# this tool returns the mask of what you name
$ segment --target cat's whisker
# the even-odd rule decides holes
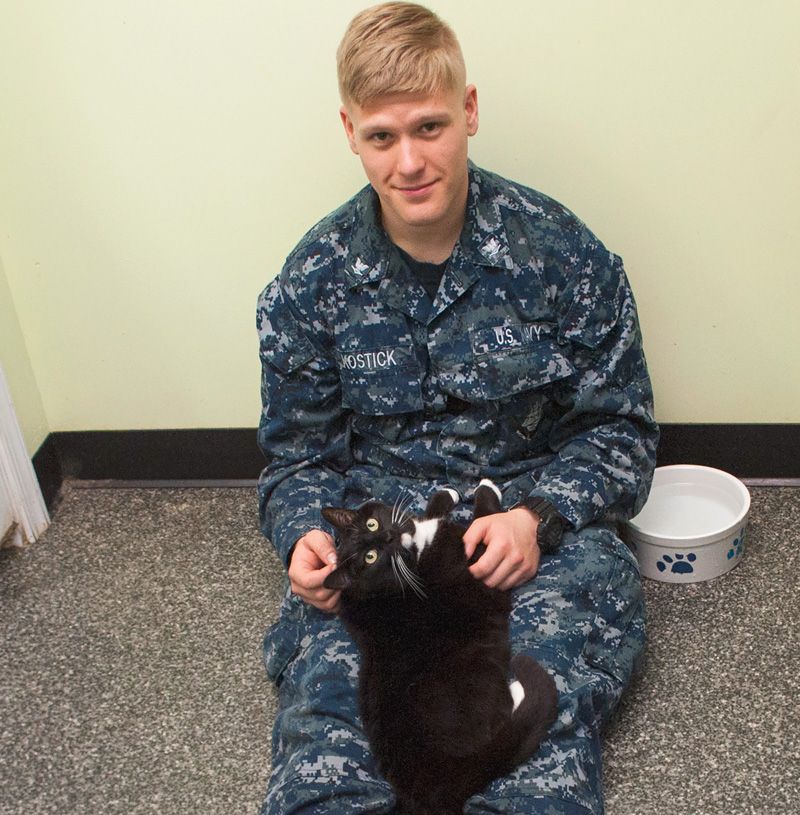
[[[400,556],[396,554],[392,556],[391,561],[392,569],[396,580],[401,589],[402,594],[405,598],[405,587],[404,582],[400,574],[398,569],[397,562]]]
[[[413,503],[414,499],[413,493],[408,495],[403,497],[403,498],[398,506],[398,510],[395,517],[394,525],[401,525],[404,521],[407,511]]]
[[[404,580],[415,593],[422,599],[426,599],[427,596],[424,590],[424,587],[418,576],[412,571],[401,557],[397,557],[397,565]]]
[[[403,495],[399,508],[398,517],[403,514],[414,501],[415,497],[414,493],[409,491]]]
[[[337,561],[336,567],[339,568],[357,556],[360,552],[354,552],[354,553],[340,561]]]
[[[427,599],[427,594],[418,582],[409,580],[408,584],[412,590],[419,598],[424,600]]]
[[[401,569],[405,574],[410,583],[414,584],[421,588],[423,587],[423,583],[416,573],[415,573],[409,568],[405,562],[401,560]]]
[[[410,518],[409,511],[413,505],[415,498],[413,494],[410,494],[402,506],[402,509],[397,520],[396,525],[401,526]]]
[[[403,593],[404,598],[406,595],[406,582],[403,576],[400,572],[400,555],[394,554],[396,555],[392,555],[392,569],[395,579],[400,587],[400,589]]]
[[[396,525],[397,518],[399,515],[399,507],[403,494],[401,491],[397,496],[393,506],[392,513],[391,521],[392,525]]]

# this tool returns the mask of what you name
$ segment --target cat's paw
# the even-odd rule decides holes
[[[482,486],[488,487],[493,490],[499,500],[502,500],[502,494],[500,490],[494,483],[494,482],[487,478],[484,478],[479,481],[478,488]]]

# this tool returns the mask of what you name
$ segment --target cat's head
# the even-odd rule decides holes
[[[402,595],[410,590],[423,596],[424,590],[414,570],[416,555],[408,546],[408,533],[414,532],[414,521],[403,512],[378,501],[370,501],[356,510],[327,507],[322,510],[322,515],[336,529],[337,568],[326,577],[324,584],[326,588],[344,591],[355,597]],[[404,532],[406,545],[402,544]]]

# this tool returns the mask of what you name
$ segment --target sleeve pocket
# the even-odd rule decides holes
[[[617,323],[627,284],[625,279],[621,257],[611,254],[606,262],[588,266],[588,273],[577,284],[572,294],[572,302],[561,323],[559,330],[559,340],[573,342],[591,349],[597,348]]]
[[[312,359],[316,354],[316,350],[309,340],[301,335],[291,335],[285,332],[283,334],[265,336],[261,341],[260,348],[262,359],[270,364],[284,374],[289,374],[301,367]]]

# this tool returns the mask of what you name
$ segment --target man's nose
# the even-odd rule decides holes
[[[409,138],[400,139],[397,165],[397,169],[402,175],[409,176],[418,175],[424,168],[424,156],[420,146],[415,139]]]

